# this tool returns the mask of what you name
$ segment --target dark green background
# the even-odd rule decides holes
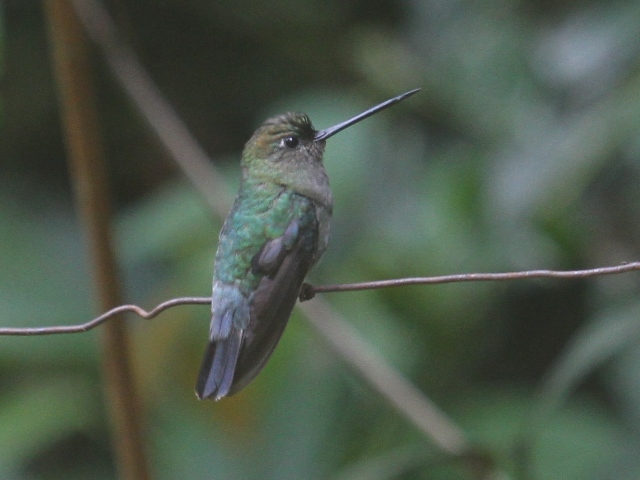
[[[158,85],[235,189],[241,146],[267,115],[291,109],[307,111],[317,128],[329,126],[402,91],[421,86],[419,95],[336,136],[328,145],[325,161],[336,199],[331,246],[312,278],[322,284],[423,275],[544,268],[569,269],[611,265],[640,258],[640,2],[321,0],[232,1],[120,0],[109,3],[120,28]],[[526,469],[532,479],[632,479],[640,477],[640,314],[638,273],[623,276],[571,281],[547,280],[413,287],[325,296],[380,354],[411,379],[510,475],[517,476],[521,434],[535,418],[535,440]],[[216,404],[196,401],[193,386],[208,330],[207,307],[179,307],[148,323],[131,318],[151,459],[156,479],[297,479],[448,479],[471,478],[464,466],[443,463],[437,450],[349,369],[296,313],[266,370],[241,394]],[[72,201],[41,4],[34,1],[7,0],[0,5],[0,325],[35,326],[82,323],[96,314],[85,247]],[[94,53],[99,107],[112,184],[117,246],[128,301],[148,307],[171,297],[209,294],[212,263],[220,223],[176,168],[115,83],[96,49]],[[98,331],[79,335],[25,338],[0,337],[0,479],[106,479],[115,477],[100,371]],[[533,415],[549,405],[543,417]]]

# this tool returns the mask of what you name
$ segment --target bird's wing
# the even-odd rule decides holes
[[[249,325],[244,332],[243,345],[236,365],[235,376],[229,394],[237,392],[249,383],[263,367],[273,351],[283,332],[299,294],[303,280],[313,264],[317,238],[317,226],[315,220],[313,226],[302,229],[299,224],[294,227],[299,230],[296,241],[287,249],[284,241],[280,264],[263,277],[252,299]],[[295,219],[292,223],[299,223]]]
[[[226,284],[214,284],[213,295],[213,314],[210,341],[197,379],[196,392],[199,398],[220,398],[235,393],[248,384],[262,368],[271,354],[282,334],[294,305],[304,278],[314,262],[318,238],[318,224],[313,203],[304,198],[303,214],[292,219],[282,235],[266,242],[251,260],[251,272],[261,278],[253,294],[248,298],[242,294],[237,286]]]

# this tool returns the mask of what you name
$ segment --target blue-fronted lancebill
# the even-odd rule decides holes
[[[346,121],[324,130],[315,131],[307,115],[302,113],[287,113],[267,119],[256,131],[244,147],[241,160],[242,176],[238,195],[221,231],[214,266],[211,323],[209,341],[197,381],[196,390],[197,397],[218,399],[236,393],[250,382],[264,366],[281,336],[293,308],[306,274],[326,250],[329,238],[329,226],[333,205],[329,181],[322,161],[326,140],[340,131],[416,93],[416,89],[388,100]]]

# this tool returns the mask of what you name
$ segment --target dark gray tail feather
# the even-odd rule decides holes
[[[218,400],[228,395],[230,389],[232,385],[237,361],[241,347],[243,331],[239,329],[232,329],[230,336],[225,339],[209,342],[199,373],[196,386],[196,394],[199,399],[206,399],[211,398]]]

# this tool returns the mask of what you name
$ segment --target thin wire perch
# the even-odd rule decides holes
[[[340,292],[366,290],[412,285],[423,285],[483,281],[500,281],[539,278],[550,278],[571,279],[627,273],[634,271],[640,271],[640,262],[628,262],[620,265],[581,270],[560,271],[548,270],[536,270],[496,273],[472,273],[427,277],[415,277],[345,284],[315,286],[304,283],[300,293],[300,300],[305,301],[311,299],[318,293]],[[100,325],[120,313],[131,312],[145,319],[151,319],[170,308],[182,305],[207,305],[211,303],[211,297],[181,297],[168,300],[159,304],[152,309],[148,311],[136,305],[122,305],[112,309],[85,323],[77,325],[71,325],[40,327],[0,327],[0,336],[27,336],[80,333],[88,331]]]

